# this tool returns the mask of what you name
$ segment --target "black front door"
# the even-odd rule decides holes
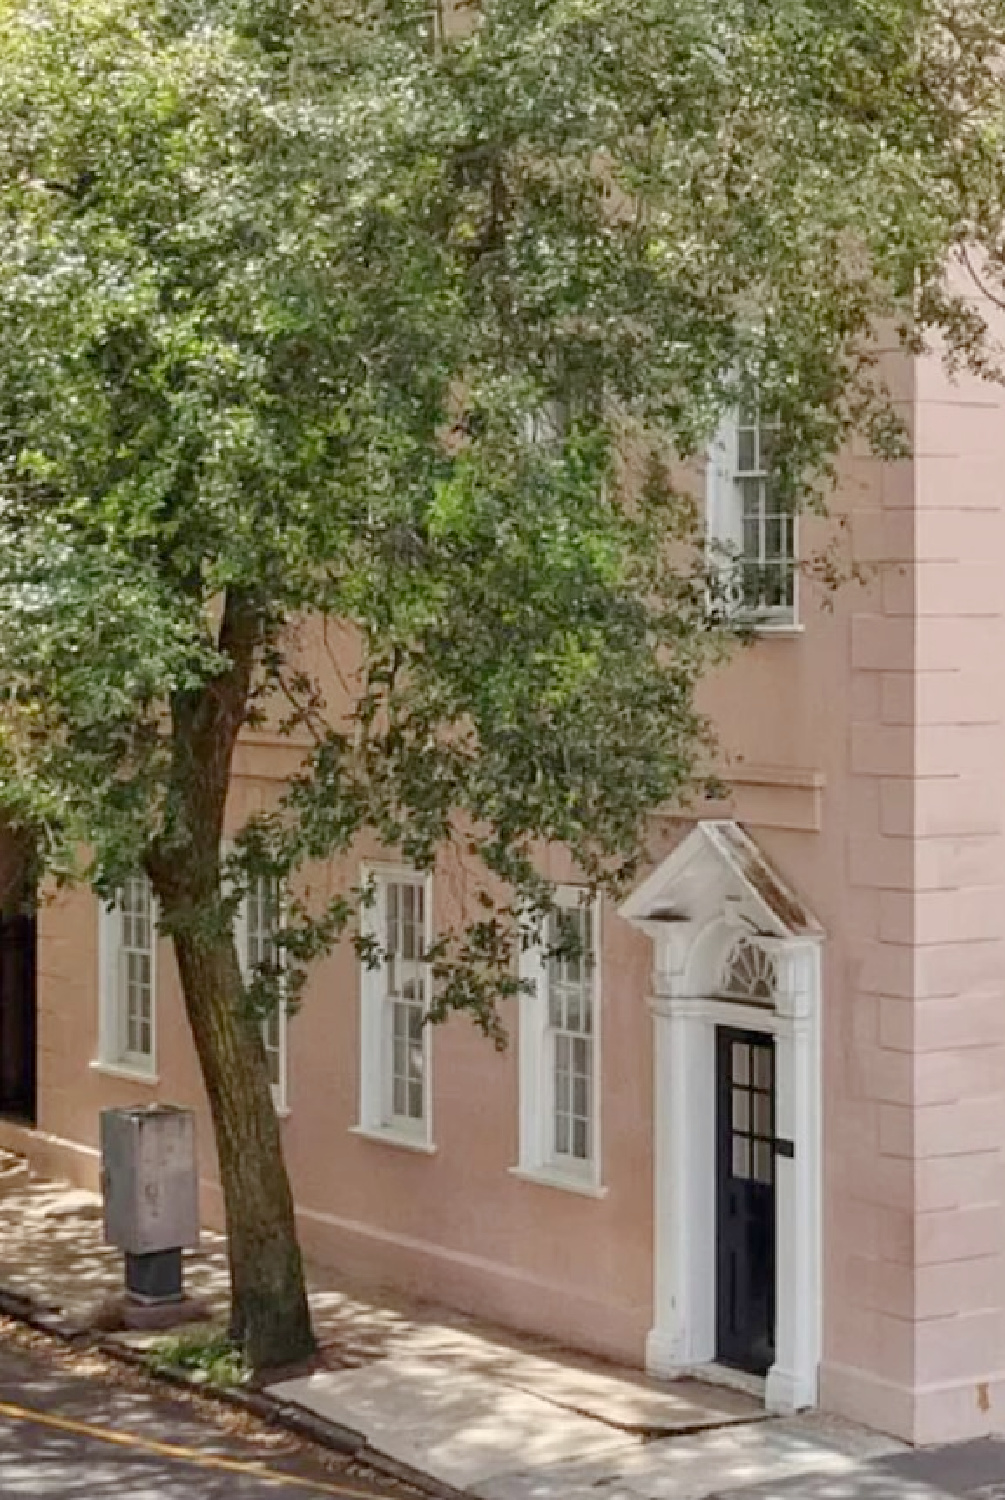
[[[774,1358],[775,1240],[774,1039],[763,1034],[717,1027],[717,1358],[722,1362],[760,1375],[766,1372]]]
[[[34,917],[26,915],[0,916],[0,1113],[17,1117],[34,1124],[36,1109],[36,923]]]

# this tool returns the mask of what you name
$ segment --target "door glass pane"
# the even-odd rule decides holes
[[[732,1142],[732,1174],[734,1178],[747,1179],[750,1175],[750,1140],[744,1136],[734,1136]]]
[[[749,1080],[749,1055],[750,1049],[747,1043],[733,1042],[732,1047],[732,1078],[735,1083],[746,1084]]]
[[[753,1097],[753,1129],[756,1134],[767,1137],[771,1136],[772,1128],[772,1121],[771,1096],[766,1093],[755,1093]]]

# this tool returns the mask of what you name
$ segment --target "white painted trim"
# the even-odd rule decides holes
[[[820,949],[823,931],[737,825],[702,822],[623,903],[620,914],[651,937],[654,949],[655,1183],[655,1320],[647,1341],[647,1368],[656,1375],[675,1376],[715,1361],[716,1026],[729,1026],[772,1035],[776,1048],[776,1133],[794,1144],[794,1156],[776,1155],[776,1357],[765,1384],[765,1404],[772,1410],[799,1409],[817,1404],[821,1340]],[[719,995],[724,960],[739,936],[752,937],[770,951],[777,973],[771,1004],[746,1003]],[[776,890],[769,902],[761,887]]]
[[[122,1046],[123,1021],[119,983],[119,951],[121,943],[121,908],[117,903],[110,905],[96,896],[98,930],[98,1055],[91,1065],[97,1069],[135,1081],[153,1083],[158,1081],[157,1059],[158,1045],[158,973],[160,950],[158,927],[158,904],[151,890],[151,961],[150,972],[151,1052],[147,1058],[125,1052]]]
[[[607,1194],[602,1184],[602,1069],[603,999],[602,976],[602,904],[599,897],[592,902],[594,953],[592,1079],[592,1156],[587,1163],[557,1158],[551,1147],[554,1101],[550,1064],[548,975],[543,944],[534,944],[520,953],[520,977],[535,986],[532,992],[521,994],[519,1004],[519,1154],[517,1165],[510,1169],[514,1176],[546,1186],[565,1189],[599,1199]],[[559,885],[555,893],[559,905],[571,909],[579,905],[586,888],[572,885]]]
[[[96,1058],[89,1063],[90,1070],[101,1075],[133,1082],[140,1083],[146,1086],[155,1086],[159,1084],[160,1078],[158,1074],[124,1065],[108,1063]]]
[[[769,1410],[792,1411],[816,1405],[820,1348],[820,1303],[819,944],[814,940],[776,941],[772,946],[780,970],[777,1002],[774,1012],[708,996],[661,995],[652,1002],[656,1031],[656,1267],[655,1322],[647,1341],[647,1369],[658,1376],[676,1375],[715,1362],[715,1031],[720,1025],[773,1035],[776,1051],[776,1128],[779,1136],[794,1141],[795,1157],[776,1156],[776,1357],[765,1383],[765,1403]]]
[[[425,1155],[436,1155],[439,1149],[437,1145],[412,1135],[406,1134],[390,1126],[378,1128],[370,1128],[359,1125],[349,1127],[349,1134],[383,1145]]]
[[[423,1043],[423,1119],[415,1122],[414,1131],[388,1118],[388,1084],[390,1060],[387,995],[384,964],[374,969],[360,963],[359,1113],[354,1132],[372,1139],[429,1153],[436,1149],[433,1143],[433,1054],[431,1025],[425,1025]],[[433,876],[400,864],[367,861],[360,869],[360,882],[376,881],[376,900],[372,906],[361,909],[360,922],[362,933],[381,939],[387,884],[396,881],[424,884],[425,939],[428,946],[433,942]]]
[[[593,1199],[603,1199],[608,1196],[609,1188],[563,1173],[546,1169],[530,1169],[517,1166],[507,1169],[513,1177],[531,1184],[574,1194]]]

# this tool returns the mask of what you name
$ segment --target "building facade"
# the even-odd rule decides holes
[[[1000,667],[1005,636],[1005,411],[996,387],[948,378],[934,361],[891,361],[893,391],[914,433],[914,458],[889,464],[854,449],[844,457],[829,519],[774,514],[757,414],[742,414],[712,452],[707,477],[709,528],[735,542],[749,566],[740,587],[758,622],[757,638],[707,684],[706,705],[721,733],[726,800],[653,821],[650,870],[622,906],[582,904],[575,870],[556,852],[546,862],[582,939],[579,960],[525,960],[535,988],[510,1016],[511,1046],[500,1055],[462,1018],[424,1028],[423,941],[464,904],[463,873],[447,865],[421,877],[378,848],[361,849],[353,866],[312,876],[333,889],[369,868],[379,891],[372,918],[394,957],[381,971],[362,970],[347,946],[314,968],[300,1012],[270,1022],[266,1042],[305,1251],[319,1260],[669,1376],[715,1364],[763,1380],[765,1402],[777,1411],[818,1405],[922,1443],[1000,1429],[1005,1420],[1005,676]],[[46,900],[39,913],[35,1127],[12,1115],[0,1123],[0,1142],[30,1151],[43,1168],[95,1185],[99,1109],[162,1098],[198,1109],[205,1216],[220,1221],[211,1132],[168,945],[158,941],[148,889],[136,880],[111,913],[80,891]],[[234,828],[273,797],[297,762],[290,743],[255,732],[240,745],[231,815]],[[282,893],[261,887],[240,914],[238,946],[249,965],[266,956]],[[831,593],[814,582],[813,558],[832,546],[858,576]]]

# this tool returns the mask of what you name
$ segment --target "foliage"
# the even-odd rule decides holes
[[[1001,198],[1000,120],[992,59],[1003,16],[991,0],[957,14],[928,3],[701,3],[697,0],[499,0],[443,46],[415,6],[274,7],[139,0],[3,0],[0,57],[0,665],[12,692],[4,711],[4,797],[46,829],[49,861],[60,869],[83,841],[98,888],[110,891],[153,845],[182,851],[191,835],[178,789],[177,708],[220,677],[222,600],[242,599],[254,618],[255,677],[246,718],[267,715],[315,746],[279,811],[246,829],[230,890],[263,865],[280,873],[348,849],[365,830],[421,865],[452,842],[485,908],[482,920],[437,952],[443,1003],[471,1008],[490,1026],[493,996],[505,991],[513,935],[499,891],[516,892],[510,915],[547,903],[533,866],[541,842],[566,844],[591,879],[614,878],[633,868],[647,812],[684,795],[701,763],[703,732],[693,690],[724,639],[709,617],[695,512],[670,481],[670,462],[700,451],[722,410],[753,380],[783,425],[782,479],[793,495],[826,467],[854,423],[889,445],[898,431],[876,367],[880,327],[916,341],[935,325],[956,357],[983,358],[981,320],[942,274],[953,245],[994,241]],[[358,901],[343,897],[324,914],[293,909],[288,949],[303,962],[351,925]],[[296,624],[307,613],[324,619],[343,673],[307,671]],[[197,920],[227,923],[217,890]],[[560,413],[551,441],[540,440],[540,413]]]
[[[515,990],[513,954],[549,908],[538,851],[564,845],[589,881],[619,887],[637,866],[649,813],[685,797],[706,769],[708,738],[694,695],[731,636],[711,593],[699,515],[677,479],[730,407],[754,394],[780,425],[779,482],[789,502],[825,488],[839,446],[857,427],[880,453],[900,451],[904,435],[882,383],[883,348],[940,339],[949,359],[984,368],[992,356],[972,282],[945,274],[971,264],[998,289],[1003,195],[1000,76],[1005,0],[638,0],[493,0],[437,18],[411,0],[0,0],[0,678],[0,801],[58,877],[83,874],[106,896],[139,864],[150,872],[175,949],[217,1130],[238,1312],[256,1363],[302,1355],[309,1345],[306,1300],[256,1012],[276,1001],[276,973],[242,988],[229,930],[244,885],[259,872],[281,877],[374,841],[421,867],[438,858],[475,919],[437,937],[435,1017],[460,1008],[499,1039],[498,1001]],[[306,752],[279,805],[247,823],[224,867],[219,847],[237,734],[268,722]],[[366,887],[289,903],[287,981],[348,932],[370,963],[380,956],[359,928]]]
[[[229,1387],[245,1383],[250,1375],[241,1351],[222,1331],[195,1330],[181,1335],[158,1338],[149,1345],[145,1353],[146,1366],[155,1374],[171,1371],[185,1372],[195,1381],[223,1387]]]

